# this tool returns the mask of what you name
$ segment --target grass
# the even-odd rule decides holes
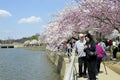
[[[119,62],[120,60],[120,52],[117,52],[117,60],[115,61]],[[108,60],[110,60],[110,52],[107,52]]]
[[[117,52],[117,60],[115,61],[110,60],[110,53],[108,52],[107,51],[108,61],[105,61],[106,66],[107,66],[112,70],[117,73],[120,74],[120,66],[119,68],[120,64],[120,52]]]
[[[46,49],[46,45],[43,45],[39,46],[35,46],[23,47],[23,48],[28,50],[32,50],[37,51],[35,50],[40,51],[45,51]]]

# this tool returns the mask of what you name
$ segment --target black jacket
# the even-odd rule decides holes
[[[91,42],[86,42],[86,44],[84,45],[88,46],[88,48],[83,50],[86,52],[86,58],[89,59],[94,59],[98,56],[89,56],[88,54],[90,51],[95,52],[96,48],[96,45],[94,41],[89,41]]]

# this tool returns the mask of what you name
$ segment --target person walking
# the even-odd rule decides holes
[[[112,48],[113,56],[112,60],[116,60],[116,56],[118,51],[118,48],[116,42],[113,42]]]
[[[109,40],[108,43],[110,54],[110,59],[112,60],[113,59],[113,55],[112,50],[113,40]]]
[[[86,57],[85,57],[86,56],[86,53],[84,52],[84,44],[87,42],[85,41],[84,36],[82,33],[79,34],[79,40],[78,41],[77,40],[74,47],[74,51],[78,53],[78,63],[79,63],[79,66],[78,67],[79,67],[79,77],[82,77],[83,76],[83,77],[86,76],[86,68],[87,68],[87,64],[86,64]],[[84,63],[84,72],[82,69]],[[85,75],[83,76],[83,75]]]
[[[101,40],[100,41],[98,44],[99,45],[103,48],[104,52],[104,60],[106,60],[107,62],[108,58],[106,52],[106,47],[105,43]]]
[[[100,65],[102,61],[102,59],[104,56],[104,51],[103,47],[98,44],[98,42],[96,42],[96,46],[97,56],[97,75],[100,71]]]
[[[93,56],[89,55],[90,52],[95,52],[96,50],[96,46],[94,41],[91,35],[91,33],[90,35],[89,33],[85,35],[85,37],[86,43],[84,47],[84,51],[86,52],[86,58],[88,70],[88,76],[89,76],[88,80],[96,80],[96,65],[97,55]]]
[[[71,46],[70,42],[68,42],[67,45],[67,54],[69,58],[70,56],[72,50],[70,49],[72,49]]]

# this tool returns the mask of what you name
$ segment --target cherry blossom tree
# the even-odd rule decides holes
[[[52,51],[54,51],[56,50],[56,46],[60,44],[60,43],[66,39],[66,40],[73,36],[73,32],[81,32],[90,31],[94,33],[94,36],[100,37],[104,37],[107,36],[113,32],[113,30],[117,30],[120,34],[120,0],[81,0],[74,0],[77,2],[77,6],[70,6],[70,5],[66,7],[66,8],[59,12],[58,17],[54,20],[49,23],[46,28],[44,33],[42,34],[41,41],[43,41],[50,44],[49,47]]]
[[[64,14],[61,15],[60,18],[61,16],[60,22],[59,22],[62,27],[60,28],[68,28],[68,26],[72,26],[72,28],[76,31],[92,30],[103,35],[107,35],[111,33],[114,29],[118,30],[119,34],[120,32],[120,27],[119,29],[120,23],[120,1],[118,0],[84,0],[82,3],[81,0],[77,0],[75,1],[79,4],[78,5],[77,7],[70,7],[66,9],[65,8]],[[84,30],[81,30],[82,29]]]
[[[56,51],[58,45],[62,43],[65,39],[69,39],[72,35],[72,33],[70,29],[68,30],[69,29],[65,30],[67,29],[61,30],[60,31],[59,26],[57,20],[53,20],[55,21],[51,21],[47,26],[44,32],[43,31],[41,38],[40,36],[41,41],[45,41],[42,43],[48,43],[49,45],[48,44],[47,48],[52,51]]]
[[[88,13],[89,18],[93,18],[95,20],[91,21],[92,25],[93,23],[97,29],[99,33],[105,33],[109,34],[110,33],[115,29],[120,33],[120,0],[95,0],[89,1],[91,0],[86,0],[82,5],[85,9],[89,11],[89,15]]]

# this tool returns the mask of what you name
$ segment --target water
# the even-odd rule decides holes
[[[0,80],[60,80],[60,77],[58,75],[54,66],[47,58],[45,53],[41,51],[33,51],[21,49],[0,49]]]

